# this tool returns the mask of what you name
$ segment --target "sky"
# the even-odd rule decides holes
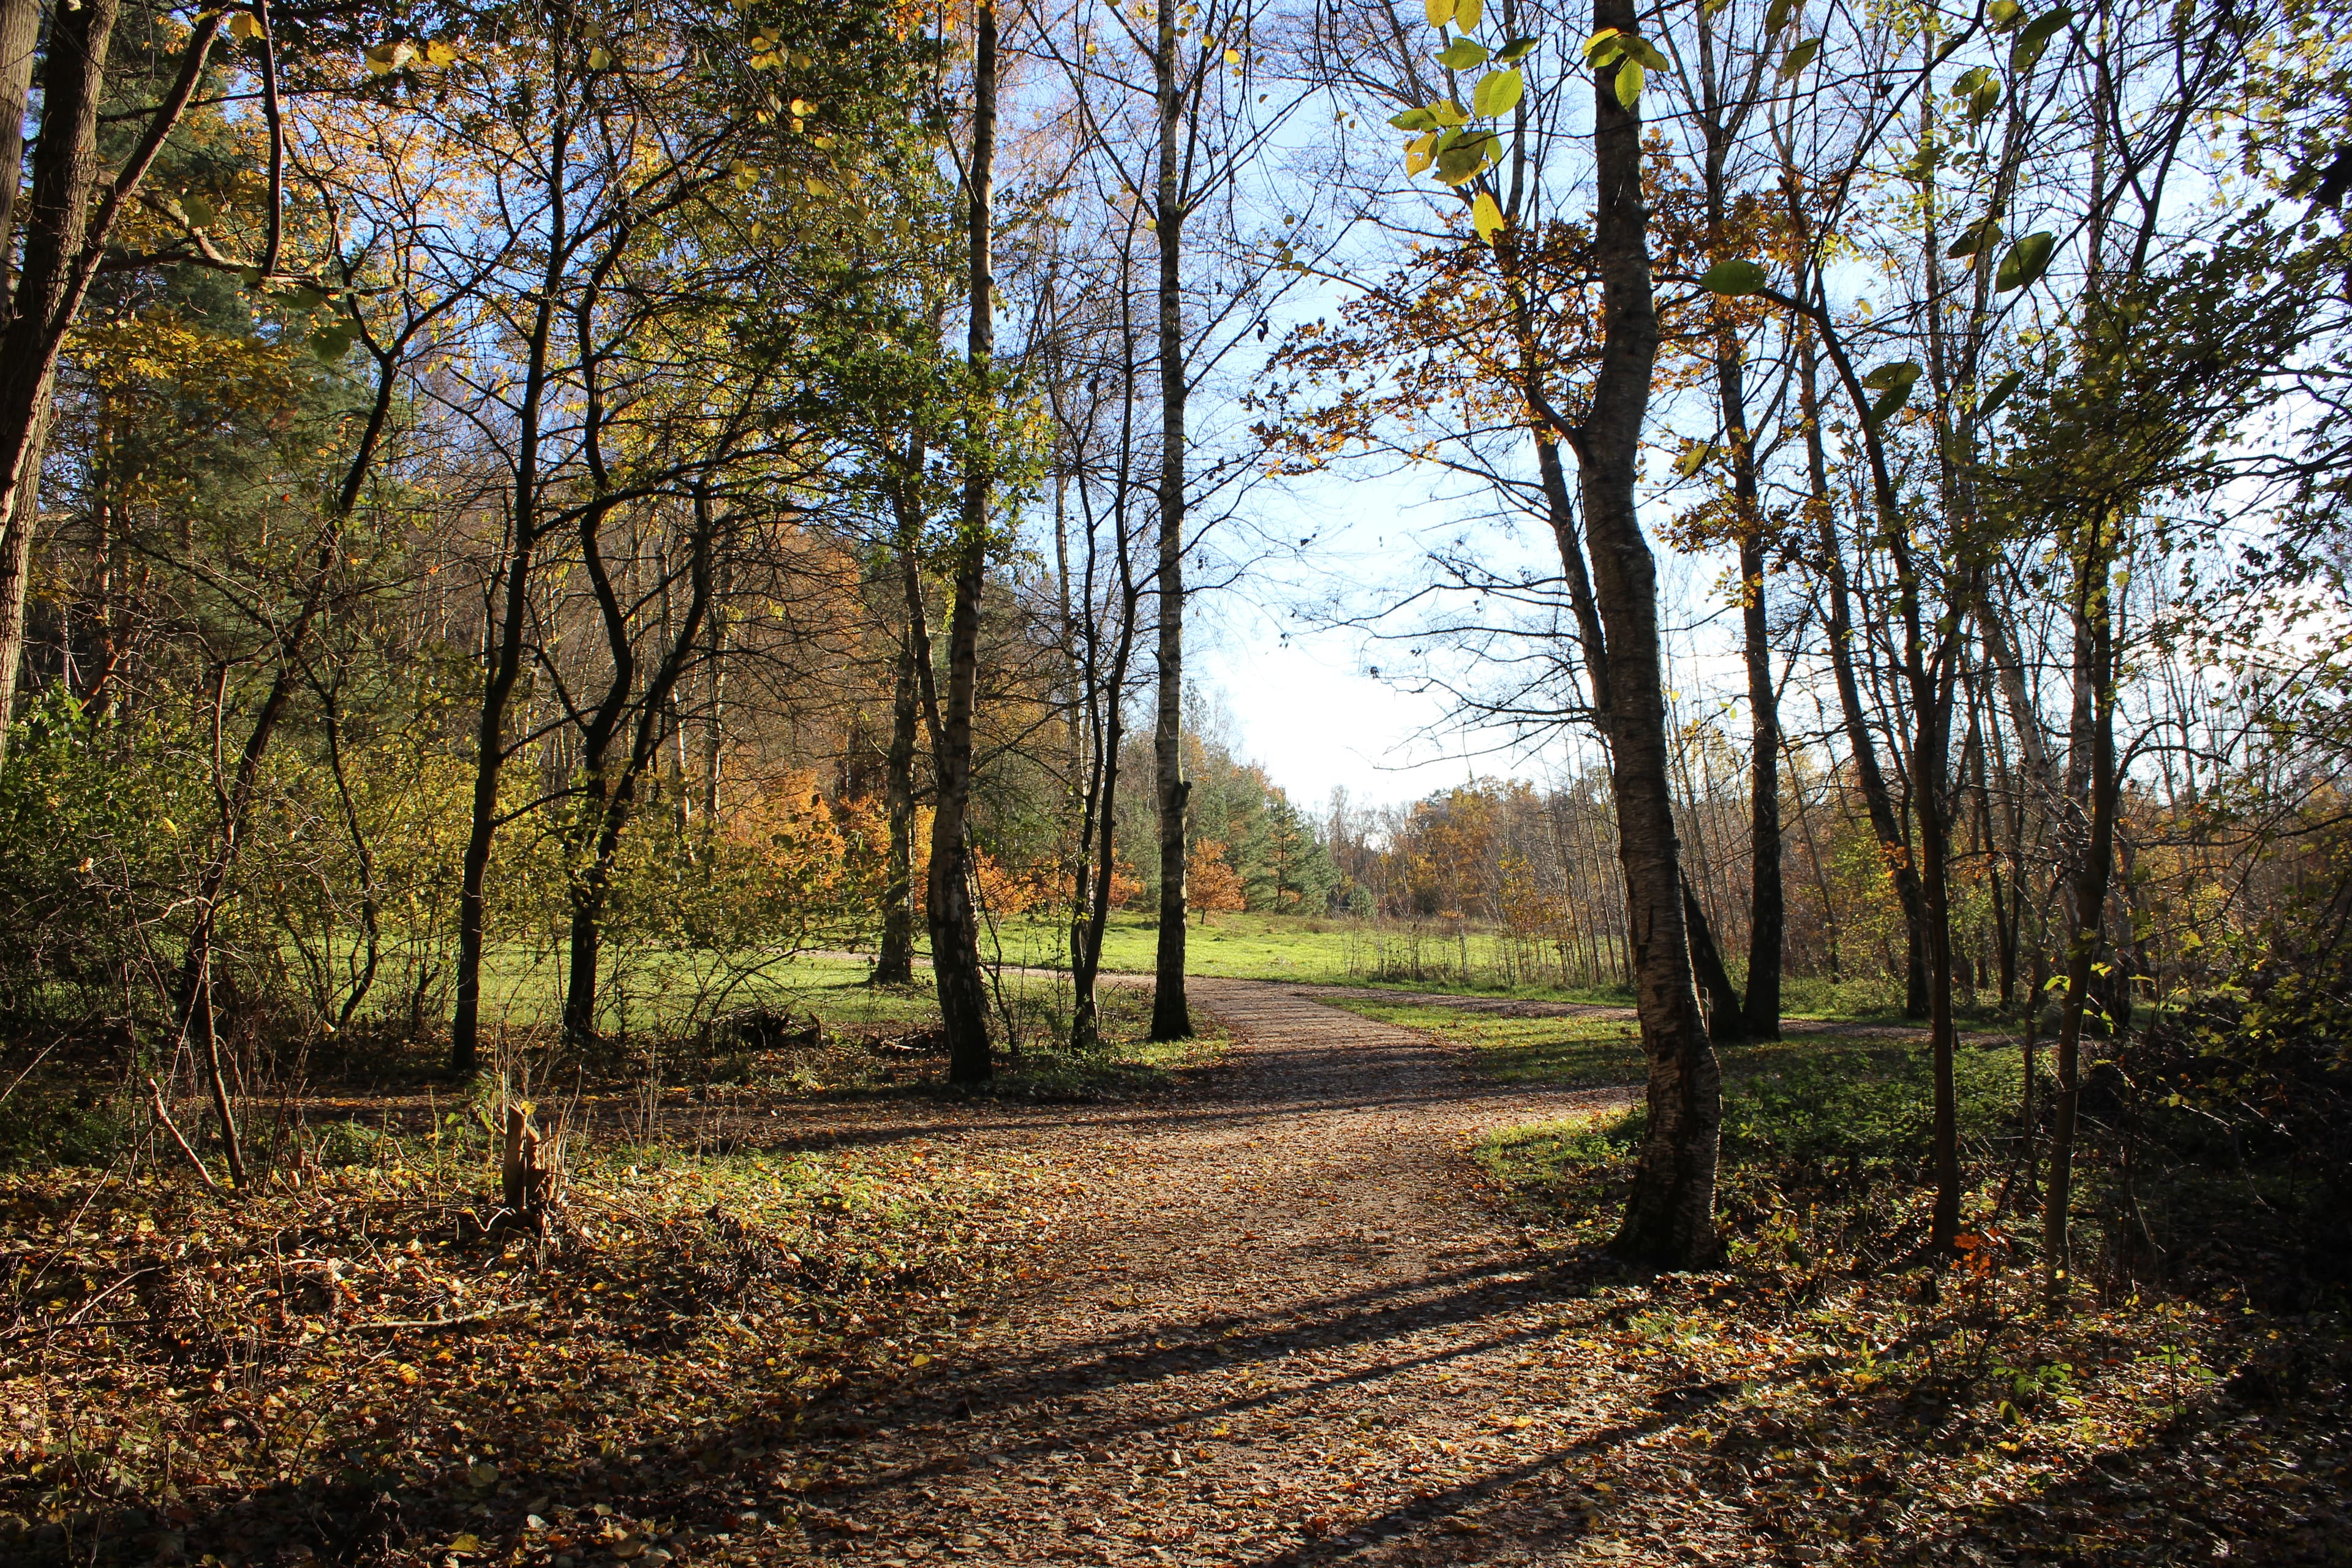
[[[1328,610],[1335,595],[1360,608],[1393,599],[1426,580],[1419,563],[1436,537],[1467,534],[1490,566],[1514,561],[1540,545],[1539,570],[1556,571],[1549,539],[1513,538],[1500,523],[1475,520],[1471,503],[1433,493],[1431,480],[1411,473],[1379,475],[1344,468],[1260,497],[1253,508],[1261,532],[1285,538],[1311,535],[1316,542],[1296,560],[1262,562],[1230,584],[1200,595],[1188,617],[1188,674],[1228,715],[1234,751],[1262,766],[1298,806],[1319,810],[1339,786],[1358,806],[1405,802],[1478,778],[1544,779],[1556,774],[1576,743],[1566,738],[1513,747],[1493,732],[1465,733],[1442,692],[1415,693],[1370,672],[1385,659],[1392,669],[1410,662],[1394,643],[1377,642],[1357,626],[1333,625]],[[1714,582],[1722,562],[1679,554],[1661,543],[1652,518],[1662,609],[1672,652],[1669,677],[1686,704],[1745,688],[1736,652],[1737,626]]]

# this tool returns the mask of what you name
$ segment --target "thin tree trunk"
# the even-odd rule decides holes
[[[919,719],[913,637],[901,637],[896,661],[892,738],[887,758],[885,787],[889,832],[881,935],[873,981],[877,985],[905,985],[912,984],[913,931],[912,859],[915,804],[913,767]]]
[[[608,777],[604,748],[609,733],[588,749],[583,769],[593,784],[590,795],[593,854],[573,881],[570,960],[564,1024],[568,1038],[583,1043],[595,1038],[602,926],[621,842],[633,818],[640,783],[657,762],[673,698],[700,637],[712,599],[712,563],[719,523],[707,490],[694,496],[695,528],[689,544],[688,603],[636,706],[633,741],[617,773]],[[625,716],[635,662],[626,652],[626,630],[592,540],[585,555],[605,611],[616,671],[611,697],[593,722],[602,727],[609,711],[615,724]]]
[[[1157,589],[1158,659],[1154,748],[1160,884],[1151,1039],[1172,1040],[1192,1035],[1185,989],[1187,805],[1190,787],[1182,776],[1181,740],[1186,382],[1181,288],[1181,231],[1185,215],[1179,181],[1178,134],[1181,110],[1177,76],[1177,0],[1159,0],[1154,62],[1158,137],[1155,216],[1159,267],[1158,324],[1161,433]]]
[[[979,642],[991,496],[990,456],[973,442],[967,446],[958,538],[954,553],[948,648],[949,678],[935,758],[936,805],[927,888],[927,920],[952,1081],[983,1082],[992,1072],[987,998],[980,963],[977,922],[971,897],[968,836]],[[993,5],[979,6],[974,56],[973,153],[969,174],[968,266],[969,307],[968,366],[973,396],[988,395],[993,356],[992,201],[997,110],[997,21]]]
[[[2077,634],[2077,720],[2069,772],[2084,780],[2084,794],[2074,804],[2087,810],[2086,831],[2080,837],[2070,891],[2066,985],[2053,1063],[2056,1080],[2050,1172],[2043,1215],[2043,1247],[2048,1289],[2053,1298],[2063,1298],[2070,1279],[2070,1215],[2074,1144],[2079,1113],[2081,1042],[2098,952],[2114,850],[2117,787],[2114,736],[2112,548],[2103,519],[2095,517],[2078,555],[2074,613]]]
[[[1603,338],[1588,413],[1575,433],[1593,588],[1606,641],[1610,696],[1603,712],[1626,889],[1639,1015],[1648,1064],[1647,1123],[1615,1248],[1628,1256],[1675,1267],[1705,1267],[1722,1254],[1714,1199],[1721,1111],[1719,1074],[1693,974],[1670,788],[1654,560],[1641,529],[1635,492],[1659,330],[1651,284],[1638,115],[1619,103],[1611,71],[1595,73],[1595,259],[1602,288]],[[1595,0],[1593,30],[1637,31],[1637,12],[1631,0]]]
[[[1925,1016],[1931,1008],[1927,973],[1927,909],[1916,869],[1878,758],[1854,665],[1851,594],[1829,492],[1811,333],[1809,327],[1800,330],[1800,391],[1806,434],[1811,495],[1828,601],[1826,639],[1856,781],[1906,921],[1906,1016]]]
[[[1684,919],[1688,931],[1694,974],[1707,1005],[1710,1037],[1717,1045],[1746,1042],[1740,992],[1728,974],[1704,910],[1686,876],[1683,879]]]
[[[1782,828],[1780,795],[1780,728],[1769,636],[1761,521],[1753,524],[1740,543],[1744,643],[1751,720],[1750,809],[1751,873],[1749,940],[1744,1016],[1747,1037],[1757,1040],[1780,1037],[1785,915]],[[1757,507],[1753,459],[1743,464],[1748,493],[1742,506]]]
[[[481,974],[486,942],[487,875],[499,817],[499,782],[507,756],[507,714],[520,675],[530,610],[530,595],[541,527],[538,500],[541,427],[550,374],[549,362],[560,283],[571,246],[563,181],[551,180],[547,263],[528,342],[509,508],[510,526],[502,610],[494,613],[488,651],[490,663],[477,721],[475,774],[458,899],[459,949],[455,977],[450,1068],[458,1077],[473,1075],[478,1065]],[[565,168],[568,139],[559,128],[550,159],[555,170]]]
[[[43,0],[0,0],[0,258],[14,256],[13,238],[16,207],[22,182],[26,120],[44,8]],[[5,327],[13,312],[5,289],[0,289],[0,327]]]
[[[205,1069],[233,1184],[245,1186],[247,1175],[217,1037],[213,949],[217,916],[238,861],[259,787],[264,760],[301,680],[301,664],[319,621],[326,612],[341,555],[342,534],[355,511],[394,407],[397,347],[378,358],[378,382],[351,462],[318,532],[314,563],[294,617],[278,635],[274,676],[230,777],[214,784],[218,832],[214,849],[199,879],[194,902],[196,915],[182,970],[180,1037],[192,1041]],[[215,756],[226,695],[226,668],[216,676],[214,710]]]

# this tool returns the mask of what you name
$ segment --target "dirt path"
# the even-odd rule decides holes
[[[1140,1106],[1104,1107],[980,1134],[1034,1152],[1118,1162],[1118,1174],[1069,1203],[1058,1241],[955,1362],[821,1419],[816,1454],[832,1474],[801,1506],[812,1550],[879,1565],[946,1558],[1040,1563],[1546,1563],[1755,1556],[1753,1538],[1653,1440],[1676,1418],[1649,1405],[1650,1390],[1574,1338],[1607,1304],[1568,1296],[1507,1219],[1477,1195],[1465,1146],[1476,1132],[1610,1101],[1623,1091],[1549,1092],[1481,1081],[1425,1037],[1315,1004],[1302,986],[1196,979],[1192,994],[1240,1037],[1227,1065],[1198,1094]]]

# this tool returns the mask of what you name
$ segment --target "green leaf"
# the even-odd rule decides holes
[[[1456,14],[1456,0],[1425,0],[1425,9],[1428,24],[1433,27],[1443,27],[1454,19]]]
[[[614,56],[602,45],[592,47],[587,57],[587,64],[591,70],[603,70],[614,65]]]
[[[1794,16],[1798,8],[1797,0],[1770,0],[1766,15],[1765,23],[1768,33],[1777,33],[1788,25]]]
[[[1418,132],[1433,129],[1437,122],[1432,111],[1426,108],[1410,108],[1391,118],[1387,123],[1399,131]]]
[[[1470,117],[1458,104],[1449,99],[1429,106],[1429,111],[1435,124],[1442,127],[1458,127],[1467,124]]]
[[[1711,17],[1728,8],[1732,0],[1702,0],[1702,15]]]
[[[217,215],[216,209],[211,202],[203,197],[192,194],[182,196],[180,205],[191,228],[205,228],[214,222]]]
[[[2000,263],[1995,280],[1996,291],[2006,292],[2028,287],[2041,277],[2050,262],[2054,247],[2054,237],[2044,230],[2023,237],[2011,246]]]
[[[1625,40],[1626,53],[1641,63],[1646,70],[1663,70],[1668,68],[1668,59],[1659,49],[1646,39],[1637,36],[1628,35]]]
[[[1472,107],[1476,115],[1493,117],[1507,113],[1519,103],[1524,90],[1524,79],[1517,69],[1489,72],[1474,88]]]
[[[1978,407],[1976,417],[1980,421],[1990,418],[2000,410],[2018,389],[2023,379],[2021,373],[2011,372],[2003,376],[1990,389]]]
[[[2030,69],[2040,58],[2051,38],[2072,22],[2074,15],[2069,7],[2060,6],[2037,17],[2020,32],[2012,47],[2011,60],[2012,69],[2021,72]]]
[[[1597,32],[1587,40],[1583,47],[1583,56],[1588,64],[1597,68],[1604,67],[1620,57],[1623,51],[1623,35],[1620,29],[1605,28]]]
[[[1768,271],[1760,263],[1747,259],[1729,259],[1712,265],[1698,279],[1700,287],[1721,297],[1738,297],[1755,294],[1764,288],[1768,279]]]
[[[1958,259],[1973,258],[1999,243],[2002,234],[2000,227],[1990,216],[1969,226],[1957,237],[1946,252],[1947,258]]]
[[[1454,21],[1455,26],[1465,32],[1476,29],[1480,25],[1483,14],[1483,0],[1455,0]]]
[[[2018,0],[1992,0],[1987,10],[1992,31],[2000,34],[2013,30],[2024,17],[2024,9]]]
[[[1456,38],[1436,56],[1437,60],[1450,70],[1467,70],[1484,65],[1489,58],[1489,50],[1469,38]]]
[[[1513,64],[1525,58],[1534,50],[1541,41],[1538,37],[1522,37],[1510,38],[1496,52],[1495,62],[1501,65]]]
[[[1461,134],[1439,152],[1436,162],[1437,179],[1449,185],[1460,185],[1474,178],[1492,163],[1499,153],[1499,140],[1491,133],[1474,132]]]
[[[1471,211],[1471,220],[1481,239],[1491,245],[1495,237],[1505,226],[1505,219],[1493,195],[1486,192],[1480,192],[1473,202]]]
[[[1906,402],[1922,373],[1921,367],[1915,362],[1904,361],[1879,367],[1863,377],[1863,386],[1881,394],[1866,415],[1867,422],[1874,426],[1882,423]]]
[[[1406,150],[1406,171],[1408,178],[1416,176],[1430,167],[1434,160],[1436,144],[1444,133],[1438,131],[1431,131],[1410,143]]]
[[[1950,91],[1954,98],[1965,100],[1970,123],[1979,122],[1999,106],[2001,94],[2001,83],[1989,68],[1979,66],[1970,69],[1956,79]]]
[[[1820,50],[1822,39],[1817,37],[1790,46],[1778,70],[1780,79],[1785,81],[1791,80],[1811,64]]]
[[[310,348],[320,361],[331,363],[340,361],[347,354],[355,336],[355,327],[348,320],[339,320],[312,331],[308,340]]]
[[[1644,83],[1644,70],[1640,61],[1630,57],[1623,59],[1614,78],[1614,92],[1621,105],[1629,111],[1636,109]]]

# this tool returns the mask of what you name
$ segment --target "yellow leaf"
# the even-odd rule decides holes
[[[248,41],[259,36],[260,27],[257,17],[247,13],[238,13],[229,21],[229,29],[234,37],[241,41]]]
[[[586,61],[591,69],[599,70],[606,68],[613,65],[614,57],[600,44],[591,48]]]
[[[1491,244],[1496,237],[1506,226],[1504,217],[1491,193],[1481,192],[1473,202],[1471,215],[1473,224],[1482,240]]]
[[[1614,92],[1621,105],[1629,111],[1636,109],[1644,83],[1644,70],[1639,60],[1628,57],[1622,62],[1615,78]]]
[[[816,111],[816,106],[804,99],[795,98],[790,102],[790,111],[793,116],[803,117],[813,116]]]
[[[1223,58],[1231,65],[1239,66],[1242,62],[1241,55],[1237,49],[1228,47],[1223,52]]]
[[[1456,12],[1456,0],[1425,0],[1425,8],[1429,25],[1433,27],[1442,27],[1454,19]]]
[[[471,1532],[464,1532],[456,1537],[449,1544],[447,1551],[454,1552],[479,1552],[482,1549],[482,1544],[478,1538]]]
[[[1483,0],[1455,0],[1454,21],[1458,29],[1465,32],[1475,30],[1480,26],[1483,11]]]
[[[822,199],[830,196],[832,193],[829,187],[822,181],[811,175],[804,180],[804,187],[810,195]]]
[[[1418,138],[1408,145],[1406,152],[1406,166],[1408,177],[1415,176],[1428,168],[1433,159],[1433,148],[1440,132],[1431,132]]]

